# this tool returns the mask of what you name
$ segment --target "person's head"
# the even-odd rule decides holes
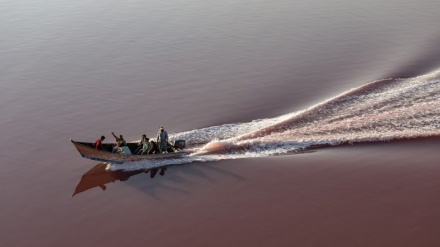
[[[103,141],[105,138],[105,136],[101,136],[100,140]]]
[[[123,139],[123,135],[120,135],[120,139]]]
[[[147,138],[146,134],[144,134],[143,133],[142,138]]]
[[[164,131],[164,128],[162,126],[158,129],[162,132]]]

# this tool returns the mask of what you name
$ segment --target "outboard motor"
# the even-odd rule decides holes
[[[185,148],[185,140],[175,140],[174,145],[174,147],[181,150]]]

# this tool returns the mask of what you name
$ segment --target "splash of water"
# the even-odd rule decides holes
[[[221,125],[178,133],[170,136],[175,139],[185,139],[190,146],[198,144],[203,146],[192,149],[193,154],[185,158],[168,160],[141,162],[119,166],[109,165],[110,169],[124,169],[128,170],[149,168],[172,164],[182,164],[186,163],[265,156],[290,152],[316,146],[327,145],[336,145],[344,143],[367,142],[434,136],[440,136],[440,97],[438,97],[440,90],[440,70],[420,77],[401,79],[390,79],[375,81],[360,87],[348,91],[302,111],[293,113],[270,119],[255,120],[251,122]]]

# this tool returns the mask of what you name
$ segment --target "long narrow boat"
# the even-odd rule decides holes
[[[119,153],[112,153],[113,144],[109,143],[102,143],[103,150],[98,150],[94,148],[93,143],[87,142],[78,142],[71,139],[70,140],[76,148],[82,157],[93,160],[105,162],[116,163],[121,163],[137,161],[148,160],[153,160],[175,158],[181,157],[188,153],[181,151],[181,149],[176,147],[177,146],[169,145],[168,153],[158,154],[160,153],[145,155],[138,155]],[[134,152],[138,146],[138,143],[132,142],[127,144],[128,149],[132,152]],[[182,145],[182,140],[178,144]],[[183,145],[184,147],[184,140]],[[177,145],[177,143],[174,144]]]

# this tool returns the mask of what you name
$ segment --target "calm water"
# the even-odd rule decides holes
[[[354,88],[382,79],[425,76],[405,82],[425,86],[414,93],[385,93],[376,98],[374,94],[356,95],[367,100],[340,107],[338,113],[368,121],[359,110],[363,103],[388,102],[394,109],[411,109],[415,114],[391,115],[407,131],[437,133],[439,113],[435,110],[438,78],[431,73],[440,69],[440,3],[436,1],[375,1],[357,2],[341,0],[321,1],[98,1],[2,0],[0,4],[0,120],[2,141],[0,145],[1,246],[119,246],[123,245],[190,246],[438,246],[440,225],[439,138],[419,138],[413,141],[373,143],[320,149],[301,154],[195,163],[169,168],[163,176],[139,172],[105,171],[98,163],[81,158],[68,139],[93,141],[101,135],[122,134],[129,140],[137,140],[143,132],[152,137],[161,124],[171,133],[184,133],[226,124],[237,126],[257,120],[274,118],[306,109]],[[327,123],[332,108],[322,114],[307,115],[310,122]],[[377,138],[380,134],[375,127],[354,137]],[[77,186],[93,187],[72,197]],[[341,130],[339,125],[319,125],[322,129]],[[351,139],[351,133],[340,131],[340,139]],[[434,107],[420,109],[414,102]],[[270,136],[272,143],[280,140]],[[297,122],[288,122],[291,128]],[[219,131],[216,135],[228,135]]]

